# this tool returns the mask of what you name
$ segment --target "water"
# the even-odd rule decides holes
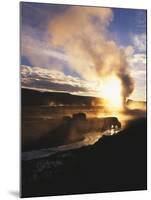
[[[80,148],[86,146],[92,145],[96,143],[103,135],[111,135],[116,134],[120,131],[112,128],[109,130],[107,130],[103,132],[92,132],[85,134],[83,139],[80,141],[65,145],[61,145],[56,147],[40,149],[41,150],[35,150],[27,152],[22,153],[22,160],[30,160],[42,158],[48,157],[53,155],[57,153],[71,150]]]
[[[30,107],[24,108],[23,115],[22,131],[23,141],[27,142],[30,141],[35,141],[42,136],[47,132],[51,131],[54,127],[58,125],[60,120],[64,116],[70,116],[70,117],[75,113],[82,112],[86,114],[87,118],[96,117],[100,118],[106,116],[113,116],[108,113],[105,114],[103,109],[100,107],[92,107],[94,108],[88,107],[66,107],[44,107],[40,106],[38,107]],[[121,130],[119,130],[115,127],[110,127],[112,128],[103,132],[99,131],[88,132],[82,135],[83,139],[79,140],[78,142],[76,138],[74,142],[54,147],[40,149],[38,150],[34,150],[22,153],[22,159],[25,160],[29,160],[41,158],[50,156],[60,152],[66,151],[83,147],[84,146],[92,145],[96,143],[103,135],[112,135],[116,134]],[[119,112],[117,116],[120,121],[120,122],[125,120],[126,115],[119,115]],[[116,116],[117,112],[113,114]],[[124,127],[123,124],[122,122],[122,127]]]

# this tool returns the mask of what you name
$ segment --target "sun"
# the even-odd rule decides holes
[[[104,98],[109,109],[122,109],[122,89],[121,82],[118,77],[114,76],[109,76],[111,77],[107,77],[102,80],[101,93],[102,97]]]

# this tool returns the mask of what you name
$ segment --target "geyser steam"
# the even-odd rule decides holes
[[[113,18],[113,13],[111,9],[107,8],[96,8],[73,6],[68,8],[64,13],[57,16],[49,25],[49,32],[51,36],[50,41],[51,45],[57,47],[63,47],[65,52],[68,57],[70,63],[73,70],[80,74],[84,79],[91,81],[96,81],[109,76],[114,76],[118,77],[121,82],[122,88],[123,104],[126,99],[132,92],[134,88],[134,82],[130,74],[128,67],[124,50],[124,48],[119,47],[119,45],[112,39],[107,30],[110,23]]]

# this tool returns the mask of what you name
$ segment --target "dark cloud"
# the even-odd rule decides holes
[[[89,94],[96,92],[95,89],[92,88],[94,87],[90,87],[87,82],[78,78],[63,74],[64,73],[55,70],[45,69],[38,67],[33,67],[22,65],[21,68],[21,79],[22,87],[33,88],[40,89],[38,90],[56,91],[74,93],[91,93]]]

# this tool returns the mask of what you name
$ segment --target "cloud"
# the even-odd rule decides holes
[[[135,80],[135,89],[131,96],[131,98],[133,98],[137,100],[145,100],[146,98],[146,54],[144,53],[134,53],[134,54],[128,57],[128,63],[131,70],[131,74],[132,76]]]
[[[132,70],[136,72],[136,73],[140,71],[142,71],[146,72],[146,54],[142,53],[136,53],[131,56],[127,58],[129,65],[131,69]]]
[[[134,35],[132,41],[133,39],[133,43],[136,50],[140,52],[146,52],[146,33],[144,33],[140,34]]]
[[[123,46],[124,51],[126,56],[129,57],[133,55],[135,50],[133,46],[130,45],[124,48]]]
[[[127,57],[126,59],[130,69],[132,77],[137,81],[142,80],[146,81],[146,53],[142,52],[144,53],[139,52],[139,54],[135,49],[135,47],[130,45],[130,46],[125,47],[124,50]]]
[[[24,65],[22,65],[21,68],[21,79],[22,87],[31,88],[46,91],[53,91],[66,92],[74,94],[88,94],[92,96],[96,96],[98,95],[97,90],[94,89],[94,83],[90,83],[86,81],[80,79],[76,77],[73,77],[69,75],[68,76],[63,73],[63,72],[51,69],[46,69],[39,67],[32,67]]]
[[[34,66],[38,66],[49,67],[51,62],[52,65],[52,61],[56,60],[56,62],[59,61],[67,62],[68,60],[67,55],[57,49],[56,49],[47,42],[45,36],[43,40],[40,40],[39,37],[36,37],[36,30],[32,28],[30,28],[26,26],[26,31],[22,31],[21,38],[21,55],[27,57],[32,65]]]

